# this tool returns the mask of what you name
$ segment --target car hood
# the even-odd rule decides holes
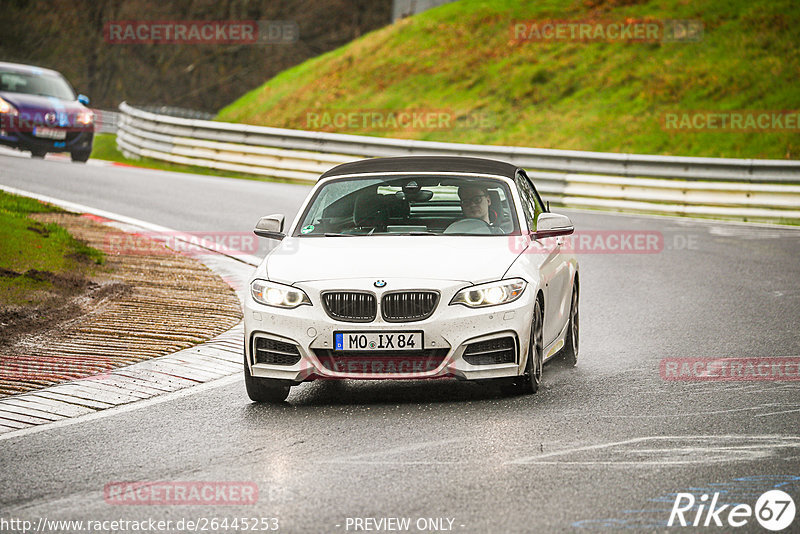
[[[368,278],[384,279],[401,277],[464,281],[475,283],[499,279],[504,275],[519,254],[512,245],[512,236],[452,236],[382,236],[368,237],[352,237],[286,238],[267,257],[255,275],[267,276],[271,280],[288,284],[314,280]]]
[[[44,113],[49,111],[64,112],[71,114],[81,112],[87,109],[80,102],[63,100],[57,98],[13,92],[0,92],[0,96],[18,109],[22,113]]]

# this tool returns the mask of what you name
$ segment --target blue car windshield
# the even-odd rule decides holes
[[[27,94],[57,98],[63,100],[75,100],[76,96],[73,90],[62,76],[46,73],[31,73],[12,71],[0,71],[0,92],[7,92]]]
[[[504,181],[492,177],[418,175],[400,176],[389,176],[341,178],[329,181],[318,189],[304,212],[294,236],[303,237],[323,237],[402,235],[515,235],[520,233],[510,189]]]

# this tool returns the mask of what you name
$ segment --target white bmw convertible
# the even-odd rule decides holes
[[[563,245],[563,237],[575,231],[568,217],[550,213],[523,169],[504,162],[466,157],[398,157],[366,160],[340,165],[323,174],[285,234],[283,215],[264,216],[254,229],[257,235],[282,241],[263,260],[253,275],[245,305],[244,373],[248,397],[257,402],[285,401],[291,386],[317,379],[398,379],[449,378],[494,382],[510,393],[536,393],[545,362],[559,355],[570,365],[576,364],[579,336],[579,281],[577,260]]]

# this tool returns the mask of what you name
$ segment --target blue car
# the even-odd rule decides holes
[[[42,158],[49,152],[69,152],[73,161],[86,162],[92,150],[95,122],[94,113],[87,107],[89,100],[85,95],[77,95],[72,87],[61,74],[53,70],[19,64],[0,62],[0,144],[31,152],[33,158]]]

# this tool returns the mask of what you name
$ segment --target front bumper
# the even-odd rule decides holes
[[[78,128],[74,127],[67,129],[65,138],[60,140],[36,137],[30,129],[21,129],[6,123],[9,121],[0,121],[0,144],[23,150],[33,151],[60,152],[91,152],[93,143],[94,127]]]
[[[384,291],[373,287],[374,279],[299,283],[294,285],[305,291],[312,303],[290,310],[267,306],[256,302],[248,292],[245,304],[245,350],[251,374],[255,377],[289,380],[296,383],[320,378],[331,379],[395,379],[450,378],[480,380],[518,376],[524,367],[528,347],[535,290],[529,285],[517,300],[511,303],[487,308],[472,309],[462,305],[448,305],[457,292],[470,284],[458,281],[408,280],[387,280],[386,290],[437,290],[441,295],[433,315],[424,320],[401,323],[384,321],[379,313],[374,321],[366,323],[347,322],[332,319],[323,308],[320,292],[332,289],[374,292],[379,302]],[[362,352],[346,355],[355,357],[356,363],[337,366],[331,365],[331,356],[342,353],[333,352],[334,333],[338,332],[376,332],[385,333],[423,331],[424,352],[414,351],[373,354]],[[509,337],[514,339],[516,355],[512,363],[471,364],[464,357],[467,346],[474,343]],[[291,365],[277,365],[254,362],[254,345],[259,338],[293,344],[300,359]],[[363,358],[376,360],[385,359],[386,366],[361,363]]]

